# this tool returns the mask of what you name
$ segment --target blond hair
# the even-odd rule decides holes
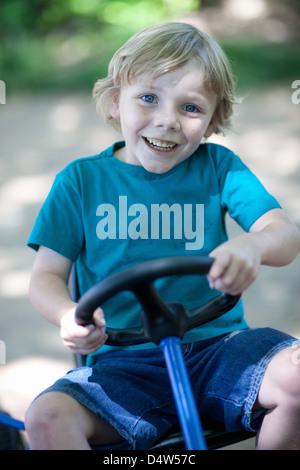
[[[119,120],[114,119],[110,113],[111,98],[117,89],[132,83],[136,77],[150,77],[155,78],[165,73],[173,70],[192,60],[200,65],[205,72],[205,86],[217,95],[218,100],[214,116],[214,133],[222,133],[230,127],[230,120],[234,104],[238,102],[235,96],[235,85],[229,62],[225,54],[217,43],[209,36],[190,24],[182,23],[167,23],[156,25],[146,28],[132,36],[114,55],[109,64],[107,77],[99,80],[95,84],[93,91],[97,109],[114,128],[120,130]]]

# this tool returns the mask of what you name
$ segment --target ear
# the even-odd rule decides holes
[[[208,126],[204,135],[204,137],[208,138],[209,137],[214,133],[215,129],[215,123],[214,118],[213,116]]]
[[[119,119],[120,117],[119,105],[120,93],[120,88],[119,90],[118,88],[111,91],[110,104],[110,114],[113,119]]]

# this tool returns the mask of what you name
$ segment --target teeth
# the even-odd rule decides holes
[[[172,142],[163,141],[156,139],[150,138],[146,138],[147,141],[152,145],[156,147],[162,148],[165,149],[170,149],[174,148],[177,144],[171,143]]]

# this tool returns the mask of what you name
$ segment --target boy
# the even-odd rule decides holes
[[[134,36],[116,52],[109,66],[108,77],[95,83],[94,94],[97,104],[109,122],[122,131],[124,139],[99,155],[75,161],[59,174],[36,222],[28,243],[38,251],[32,274],[30,293],[33,304],[46,319],[59,326],[64,344],[77,353],[88,355],[88,366],[70,372],[42,394],[33,402],[25,418],[31,449],[148,448],[176,422],[176,412],[161,352],[152,344],[120,349],[106,346],[105,324],[114,327],[138,326],[139,308],[126,293],[94,312],[95,325],[85,327],[77,325],[74,319],[76,304],[70,298],[67,283],[72,263],[76,261],[80,294],[108,275],[144,261],[164,256],[185,255],[209,255],[215,258],[207,280],[195,276],[160,280],[158,287],[163,298],[184,303],[189,310],[195,308],[213,296],[212,288],[235,295],[242,292],[257,278],[260,265],[281,266],[290,263],[300,251],[300,233],[283,213],[278,203],[263,187],[257,179],[231,151],[218,145],[201,143],[202,139],[227,128],[235,101],[233,82],[227,59],[215,42],[192,26],[179,23],[168,23],[147,28]],[[199,408],[225,424],[227,430],[258,429],[257,448],[300,448],[300,369],[293,359],[295,338],[271,329],[249,329],[243,317],[242,303],[220,318],[185,334],[182,344]],[[247,232],[233,240],[227,240],[224,218],[227,211]]]

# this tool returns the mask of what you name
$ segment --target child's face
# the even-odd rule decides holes
[[[119,118],[126,146],[116,152],[115,156],[129,164],[142,165],[146,170],[156,173],[164,173],[189,157],[197,149],[203,136],[207,137],[212,133],[213,125],[212,118],[216,107],[217,97],[214,93],[208,91],[204,85],[204,73],[191,61],[182,67],[162,75],[148,82],[137,77],[133,83],[122,88],[112,104],[111,113],[114,118]]]

